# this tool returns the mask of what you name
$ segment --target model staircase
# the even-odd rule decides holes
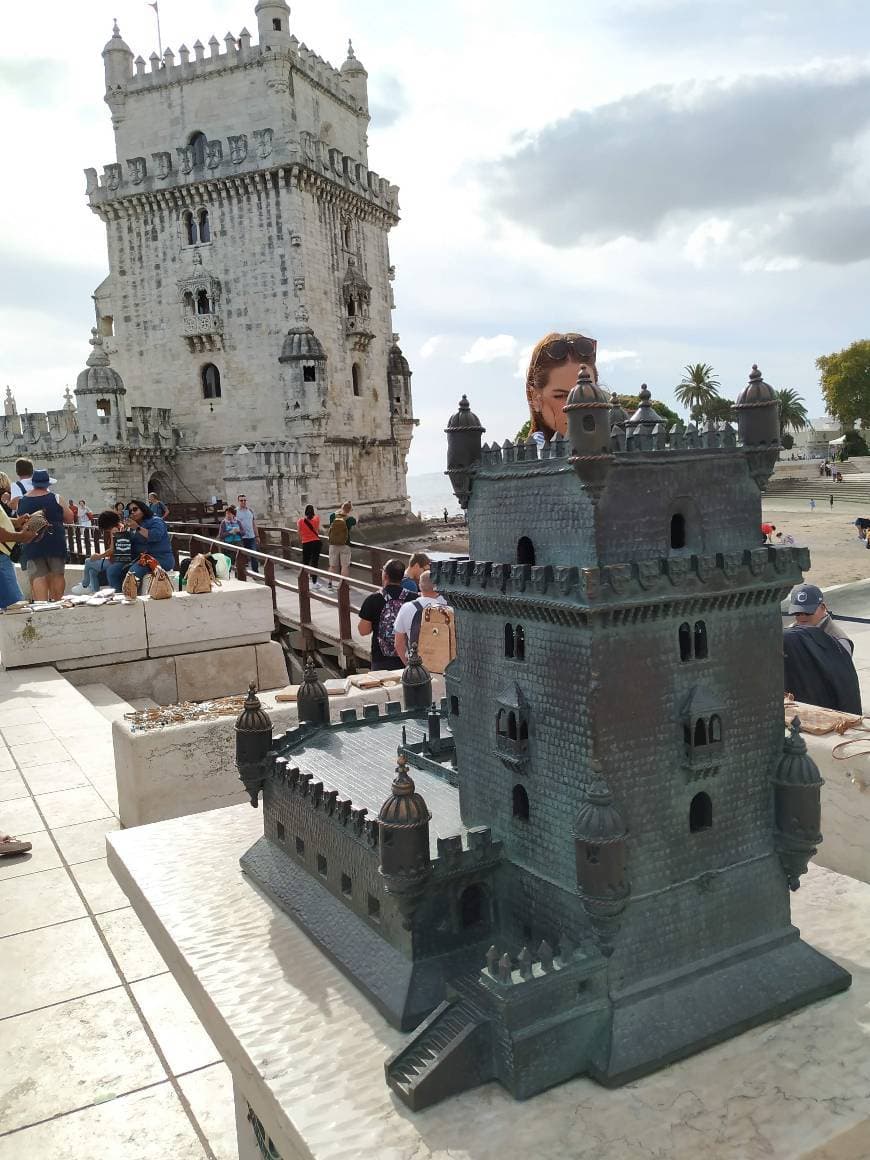
[[[409,1108],[417,1110],[427,1107],[450,1095],[473,1087],[492,1078],[492,1067],[489,1023],[482,1015],[462,999],[442,1002],[420,1026],[406,1045],[385,1063],[386,1078],[389,1085]]]

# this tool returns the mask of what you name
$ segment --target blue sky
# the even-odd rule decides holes
[[[401,187],[402,222],[390,239],[397,270],[395,326],[412,367],[418,430],[409,467],[413,473],[442,467],[444,422],[464,391],[493,437],[512,435],[526,415],[521,366],[531,343],[549,329],[578,329],[599,338],[602,378],[616,390],[635,391],[643,380],[667,402],[686,362],[710,361],[733,396],[756,361],[772,384],[797,388],[814,416],[822,412],[814,358],[867,336],[870,177],[870,18],[857,0],[775,3],[741,0],[590,0],[582,6],[553,0],[536,6],[505,0],[404,1],[301,0],[292,5],[292,30],[321,55],[340,65],[349,35],[371,78],[370,164]],[[7,170],[0,194],[5,229],[0,236],[0,385],[14,385],[20,408],[56,407],[83,364],[92,317],[91,292],[106,273],[103,228],[86,207],[82,169],[113,157],[100,54],[115,15],[132,50],[147,57],[156,43],[152,11],[141,0],[50,0],[38,7],[8,6],[0,74]],[[162,0],[164,46],[256,27],[253,0]]]

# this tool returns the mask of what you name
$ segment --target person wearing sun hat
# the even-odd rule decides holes
[[[31,490],[19,500],[18,515],[32,515],[36,512],[42,512],[47,525],[37,538],[23,547],[23,559],[30,582],[33,599],[38,601],[59,600],[63,597],[65,589],[65,566],[67,549],[64,525],[73,522],[72,511],[62,497],[56,495],[49,490],[49,485],[55,481],[44,468],[33,471]]]
[[[787,611],[795,616],[795,622],[783,631],[784,690],[798,701],[843,712],[858,714],[862,712],[859,682],[851,654],[851,642],[832,620],[825,604],[823,592],[816,585],[802,584],[792,590]]]

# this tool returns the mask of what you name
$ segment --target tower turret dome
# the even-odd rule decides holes
[[[298,360],[308,361],[321,360],[326,360],[326,356],[322,345],[311,327],[305,325],[291,328],[285,336],[279,358],[279,363],[286,363]]]
[[[401,827],[419,826],[428,823],[431,819],[431,814],[423,797],[416,791],[415,784],[408,772],[408,761],[406,755],[400,755],[396,767],[396,775],[391,786],[391,793],[381,806],[379,813],[379,821],[381,825]]]
[[[585,364],[581,369],[575,385],[570,392],[564,410],[568,418],[568,436],[576,457],[600,456],[609,454],[610,440],[610,401],[608,395],[593,379]]]
[[[753,364],[747,385],[737,398],[734,409],[736,413],[739,436],[744,446],[762,446],[778,448],[780,435],[779,412],[777,397],[774,389],[765,381],[757,365]]]
[[[408,773],[408,758],[400,752],[391,794],[383,804],[379,813],[379,872],[383,879],[386,892],[396,898],[406,927],[410,927],[410,921],[422,891],[432,871],[429,840],[429,825],[431,814],[422,796],[416,792],[414,784]]]
[[[127,394],[121,375],[111,367],[109,357],[103,346],[103,337],[92,327],[90,343],[93,349],[87,360],[86,367],[77,377],[75,392],[76,396],[86,394]]]

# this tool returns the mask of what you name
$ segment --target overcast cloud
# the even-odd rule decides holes
[[[574,328],[596,337],[607,387],[634,394],[643,380],[669,405],[686,363],[711,362],[732,398],[756,361],[770,383],[802,393],[814,418],[822,411],[814,358],[869,334],[867,291],[870,249],[870,15],[858,0],[552,0],[531,9],[527,0],[442,0],[436,9],[417,0],[294,0],[292,30],[318,53],[340,66],[349,36],[369,74],[371,166],[400,187],[401,223],[390,235],[390,260],[396,264],[394,325],[414,373],[415,432],[410,472],[443,470],[445,422],[464,392],[494,440],[513,435],[528,415],[523,384],[530,349],[543,333]],[[56,408],[84,364],[93,317],[91,294],[106,272],[104,227],[86,206],[82,170],[114,159],[100,54],[116,15],[127,43],[146,59],[157,43],[153,12],[142,0],[44,0],[35,24],[33,5],[5,5],[0,90],[8,179],[0,188],[0,386],[13,385],[20,409]],[[254,0],[160,0],[164,47],[255,28]]]

